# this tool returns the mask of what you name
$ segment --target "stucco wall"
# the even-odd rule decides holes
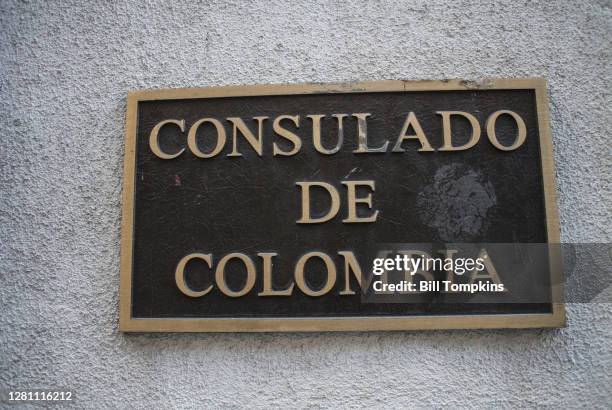
[[[75,2],[65,0],[52,2],[0,2],[0,223],[0,389],[72,389],[80,407],[118,407],[172,404],[177,407],[250,405],[255,406],[445,406],[608,407],[612,402],[611,304],[568,305],[568,328],[560,330],[460,331],[348,334],[169,334],[127,335],[118,333],[119,234],[125,98],[128,89],[295,82],[335,82],[357,80],[466,78],[543,76],[548,78],[562,237],[564,242],[610,242],[610,153],[612,8],[610,1],[415,2],[303,2],[299,5],[277,1],[243,2]]]

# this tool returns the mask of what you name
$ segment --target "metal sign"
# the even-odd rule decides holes
[[[121,257],[120,330],[129,331],[312,331],[563,326],[564,318],[559,257],[549,246],[559,242],[545,83],[539,79],[475,81],[394,81],[340,84],[250,86],[192,89],[136,91],[128,93],[127,106]]]

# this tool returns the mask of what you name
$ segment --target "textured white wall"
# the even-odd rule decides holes
[[[0,222],[0,388],[66,388],[75,392],[79,406],[95,407],[160,406],[171,400],[178,407],[247,405],[257,407],[307,406],[496,407],[609,407],[612,401],[611,304],[568,305],[568,328],[560,330],[460,331],[348,334],[171,334],[125,335],[117,332],[120,204],[125,98],[128,89],[264,83],[543,76],[548,78],[562,235],[565,242],[611,242],[610,154],[612,9],[610,1],[520,1],[492,2],[444,1],[368,2],[310,1],[299,4],[269,1],[96,2],[63,0],[51,2],[0,1]]]

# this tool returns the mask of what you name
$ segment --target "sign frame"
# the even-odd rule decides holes
[[[476,81],[452,80],[436,80],[408,81],[394,80],[367,82],[302,84],[287,85],[281,84],[128,91],[126,109],[120,260],[119,322],[119,330],[125,332],[309,332],[332,331],[388,331],[446,329],[527,328],[564,327],[566,323],[564,304],[560,302],[563,296],[563,276],[559,252],[551,248],[550,257],[550,270],[553,296],[552,313],[467,315],[369,316],[332,317],[234,318],[132,318],[132,274],[134,207],[137,121],[138,103],[142,101],[257,96],[346,93],[364,93],[414,91],[516,90],[527,89],[535,91],[541,158],[548,244],[560,244],[560,236],[556,196],[554,168],[546,86],[544,78],[516,78],[512,79],[491,79]]]

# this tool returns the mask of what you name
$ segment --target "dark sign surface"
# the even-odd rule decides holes
[[[514,327],[561,326],[564,322],[563,307],[552,294],[561,272],[555,257],[536,247],[559,241],[554,196],[553,172],[544,80],[514,80],[480,82],[387,82],[329,85],[265,86],[132,92],[128,95],[122,240],[120,328],[125,331],[242,331],[391,330],[431,328]],[[399,299],[388,298],[398,292],[383,292],[385,299],[368,298],[393,278],[406,279]],[[407,264],[439,257],[441,265],[408,272]],[[475,263],[457,270],[459,256],[472,257]],[[448,287],[407,288],[425,280]],[[523,246],[520,257],[508,258],[508,250]],[[387,259],[399,263],[380,270]],[[462,283],[469,296],[456,289]]]

